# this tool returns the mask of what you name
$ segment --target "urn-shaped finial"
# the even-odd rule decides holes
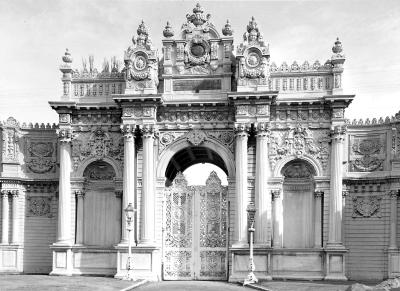
[[[222,30],[223,35],[226,36],[232,36],[233,32],[231,25],[229,21],[228,19],[223,29]]]
[[[340,54],[343,51],[342,44],[339,39],[338,36],[337,38],[334,44],[335,44],[332,48],[332,52],[336,54]]]
[[[142,21],[137,30],[137,33],[139,36],[142,35],[148,36],[148,31],[143,20]]]
[[[163,33],[164,37],[169,38],[174,36],[174,32],[171,25],[170,24],[168,20],[167,22],[167,26],[166,24],[164,31],[163,29]]]
[[[72,59],[73,60],[71,55],[68,49],[68,47],[65,52],[64,56],[62,56],[62,58],[63,62],[68,63],[72,63]]]

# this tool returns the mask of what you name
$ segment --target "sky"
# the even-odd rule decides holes
[[[90,1],[64,0],[60,1],[50,0],[1,0],[0,5],[0,121],[12,116],[22,122],[57,122],[57,116],[48,105],[48,100],[59,100],[62,91],[61,74],[59,67],[64,50],[68,47],[74,60],[73,67],[81,69],[83,57],[94,56],[96,68],[100,69],[104,58],[115,56],[122,61],[124,50],[129,46],[139,24],[143,18],[147,26],[154,44],[161,51],[162,32],[168,19],[176,33],[186,20],[185,15],[192,12],[196,1],[136,1],[106,0]],[[400,110],[400,15],[400,1],[348,1],[200,1],[206,13],[211,13],[211,20],[220,32],[227,19],[231,22],[234,33],[234,45],[239,45],[250,18],[254,16],[266,41],[270,44],[271,60],[278,65],[285,61],[290,65],[294,60],[301,63],[307,60],[311,63],[318,59],[322,63],[332,56],[331,48],[337,36],[341,39],[346,57],[343,84],[346,93],[357,95],[345,114],[351,119],[392,116]]]

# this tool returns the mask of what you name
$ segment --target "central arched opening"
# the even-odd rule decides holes
[[[216,166],[220,169],[228,176],[228,171],[226,166],[223,160],[218,153],[213,150],[206,147],[195,146],[191,146],[183,149],[177,152],[171,159],[167,167],[165,172],[166,182],[166,186],[170,186],[172,182],[176,176],[178,172],[183,172],[190,167],[195,165],[197,171],[208,174],[215,169],[209,170],[212,168],[206,164],[211,164]]]
[[[163,251],[164,255],[163,276],[164,280],[226,280],[228,275],[227,269],[228,257],[227,253],[228,239],[228,194],[227,179],[228,171],[224,161],[218,153],[212,149],[202,146],[188,146],[176,152],[170,159],[165,171],[166,183],[164,195],[164,210]]]

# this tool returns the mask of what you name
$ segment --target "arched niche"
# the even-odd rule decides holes
[[[314,218],[314,190],[315,186],[314,179],[316,172],[313,166],[307,161],[300,159],[295,159],[284,165],[281,171],[283,178],[282,192],[283,213],[283,248],[310,248],[314,246],[314,231],[315,224],[313,220]]]
[[[97,159],[93,157],[86,159],[82,162],[74,173],[73,176],[78,178],[85,177],[85,173],[90,166],[94,163],[105,163],[111,166],[112,167],[115,174],[115,178],[117,179],[121,179],[122,177],[122,170],[121,166],[117,161],[113,159],[108,157],[104,157],[100,160]]]
[[[94,161],[87,166],[83,172],[84,177],[86,182],[85,187],[86,192],[83,200],[78,200],[78,204],[83,202],[83,214],[77,213],[77,220],[83,220],[83,236],[82,240],[84,245],[109,248],[120,242],[121,234],[121,198],[116,195],[114,179],[115,180],[116,174],[114,168],[108,163],[104,161]],[[83,218],[78,216],[83,215]]]

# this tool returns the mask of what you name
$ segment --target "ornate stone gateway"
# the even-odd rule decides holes
[[[227,187],[221,186],[221,182],[214,170],[208,178],[205,186],[188,186],[183,173],[178,173],[171,187],[166,188],[165,195],[164,219],[165,223],[164,240],[164,262],[163,275],[165,280],[227,280],[227,274]]]

